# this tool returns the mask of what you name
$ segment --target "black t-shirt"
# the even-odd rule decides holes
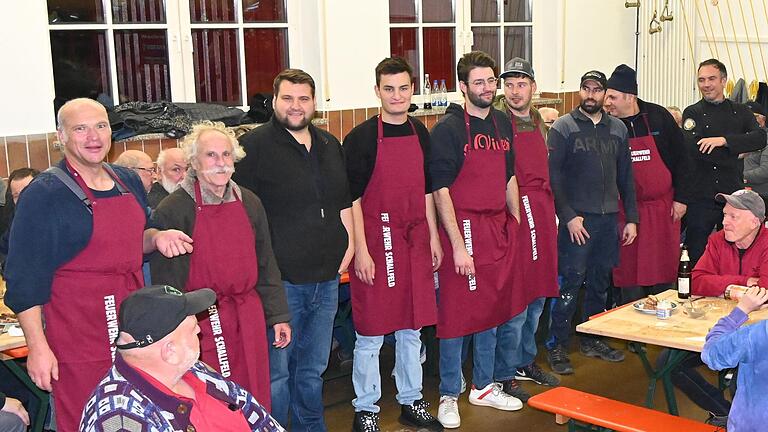
[[[347,168],[347,174],[350,186],[351,197],[353,201],[359,198],[363,195],[372,176],[374,170],[378,146],[377,140],[378,136],[378,116],[374,116],[354,128],[345,138],[343,144]],[[412,117],[408,117],[418,136],[424,159],[425,188],[425,194],[431,192],[428,170],[430,141],[430,136],[428,131],[421,121]],[[383,137],[394,137],[409,136],[414,133],[410,123],[407,121],[398,125],[383,122]]]
[[[429,169],[432,190],[435,191],[445,187],[450,187],[458,176],[464,161],[465,148],[468,144],[463,109],[460,105],[451,103],[446,111],[446,115],[434,126],[431,132],[430,162]],[[485,119],[470,116],[470,130],[472,145],[487,145],[492,141],[498,141],[508,146],[509,150],[505,152],[506,160],[506,176],[507,182],[514,174],[514,152],[512,147],[513,135],[510,120],[500,111],[492,107],[489,114]]]

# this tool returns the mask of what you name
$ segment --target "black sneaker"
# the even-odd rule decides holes
[[[527,366],[521,368],[517,368],[515,376],[515,380],[529,380],[535,382],[536,384],[548,386],[557,386],[560,384],[560,380],[554,375],[544,371],[534,362]]]
[[[624,360],[625,356],[623,351],[611,348],[607,343],[599,339],[584,339],[580,345],[580,352],[584,355],[590,357],[598,357],[605,361],[614,362],[620,362]]]
[[[573,374],[574,370],[567,353],[566,349],[560,345],[557,345],[551,349],[548,349],[548,361],[551,368],[556,374],[564,375]]]
[[[412,405],[401,405],[401,414],[398,421],[403,425],[415,427],[429,431],[441,432],[445,429],[442,424],[428,411],[429,407],[429,403],[423,399],[415,401]]]
[[[705,423],[714,426],[722,428],[727,428],[728,416],[722,416],[716,415],[710,412],[707,420],[705,420]]]
[[[378,413],[366,411],[355,412],[355,414],[352,431],[355,432],[380,432],[379,423],[379,417]]]
[[[503,391],[509,395],[515,397],[524,403],[526,403],[531,396],[527,391],[522,388],[518,382],[514,379],[510,379],[501,383],[503,387]]]

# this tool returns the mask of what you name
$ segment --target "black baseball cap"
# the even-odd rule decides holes
[[[580,86],[583,86],[585,82],[591,80],[596,82],[601,85],[603,89],[607,89],[607,79],[605,74],[601,72],[596,70],[591,70],[593,71],[586,72],[581,78],[580,82]]]
[[[535,76],[534,71],[529,61],[519,57],[515,57],[507,62],[505,66],[504,72],[500,74],[500,78],[505,78],[511,75],[516,73],[521,74],[528,76],[531,80],[535,80]]]
[[[163,338],[175,330],[186,317],[203,312],[216,302],[216,296],[213,290],[206,288],[185,293],[167,285],[155,285],[142,288],[130,294],[121,304],[119,310],[119,331],[127,333],[136,341],[115,346],[120,349],[128,349],[147,346]]]

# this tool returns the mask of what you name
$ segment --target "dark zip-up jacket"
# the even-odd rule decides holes
[[[703,100],[684,109],[683,118],[683,130],[686,148],[692,156],[694,170],[692,171],[693,183],[696,187],[692,189],[692,199],[700,201],[713,201],[717,193],[729,194],[743,188],[743,163],[739,158],[739,154],[760,150],[766,146],[766,132],[759,127],[751,111],[744,105],[735,103],[727,99],[717,105]],[[726,139],[726,146],[715,148],[710,154],[700,153],[697,142],[704,137],[721,137]]]
[[[610,214],[619,212],[619,196],[622,200],[627,222],[638,222],[634,181],[632,172],[627,130],[622,121],[603,112],[601,120],[596,124],[577,108],[560,118],[552,125],[547,137],[547,143],[550,150],[549,164],[551,185],[555,196],[556,211],[561,223],[566,223],[575,217],[586,213],[599,214]]]

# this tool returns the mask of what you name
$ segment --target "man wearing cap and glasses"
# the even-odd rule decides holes
[[[627,129],[621,121],[605,114],[602,109],[607,81],[605,75],[598,71],[590,71],[581,77],[580,106],[557,120],[548,133],[550,179],[560,224],[558,234],[558,268],[561,279],[560,297],[553,300],[551,311],[550,338],[547,342],[549,364],[557,374],[572,374],[573,370],[567,351],[572,319],[576,309],[579,290],[586,280],[586,293],[582,310],[582,319],[603,311],[610,282],[611,269],[617,262],[619,240],[616,226],[621,196],[627,222],[622,234],[622,245],[632,244],[636,236],[638,217],[628,141]],[[622,361],[625,355],[598,338],[583,336],[579,349],[584,355],[614,362]]]
[[[739,190],[729,195],[720,193],[715,196],[715,201],[724,204],[722,220],[723,229],[711,235],[708,240],[705,251],[694,268],[692,280],[692,294],[707,296],[722,296],[729,284],[768,287],[768,231],[763,224],[765,217],[765,202],[756,192],[749,190]],[[708,422],[725,426],[731,405],[724,397],[721,391],[701,376],[696,369],[703,364],[701,355],[691,352],[671,373],[672,382],[693,401],[702,408],[711,413]],[[659,355],[658,361],[661,366],[665,363],[668,355],[666,351]]]
[[[533,68],[527,60],[513,57],[505,66],[505,71],[499,76],[503,81],[503,94],[497,107],[510,117],[513,134],[513,147],[515,155],[515,171],[520,193],[521,221],[519,225],[513,270],[513,288],[518,295],[514,296],[513,309],[522,311],[497,328],[497,339],[495,379],[503,384],[505,392],[525,402],[531,395],[519,385],[518,380],[532,381],[541,385],[557,386],[560,380],[553,375],[540,369],[534,360],[537,352],[535,335],[546,298],[558,296],[557,273],[557,229],[553,196],[549,181],[548,154],[545,140],[546,127],[538,110],[531,105],[533,94],[537,91]]]
[[[768,202],[768,146],[762,150],[749,153],[744,158],[744,168],[743,175],[744,183],[762,197],[764,201]],[[752,112],[760,128],[766,131],[766,118],[767,114],[765,109],[761,104],[751,101],[745,104]]]
[[[122,302],[119,311],[119,333],[116,341],[117,353],[114,364],[85,405],[79,428],[81,432],[100,432],[114,430],[115,425],[126,431],[183,431],[206,430],[231,431],[280,431],[284,430],[248,392],[233,382],[225,379],[198,360],[200,345],[198,334],[200,330],[195,315],[207,310],[217,300],[214,292],[208,288],[185,293],[164,284],[143,288],[133,293]]]
[[[637,97],[638,89],[635,70],[623,64],[617,67],[608,80],[604,104],[606,112],[620,119],[628,130],[639,217],[643,233],[632,244],[620,247],[619,264],[613,271],[613,283],[618,288],[616,303],[622,304],[642,298],[649,294],[657,294],[669,288],[676,278],[680,251],[679,245],[680,221],[686,211],[690,193],[690,158],[684,147],[682,132],[667,109],[659,105],[644,101]],[[624,226],[624,213],[619,212],[619,228]]]

